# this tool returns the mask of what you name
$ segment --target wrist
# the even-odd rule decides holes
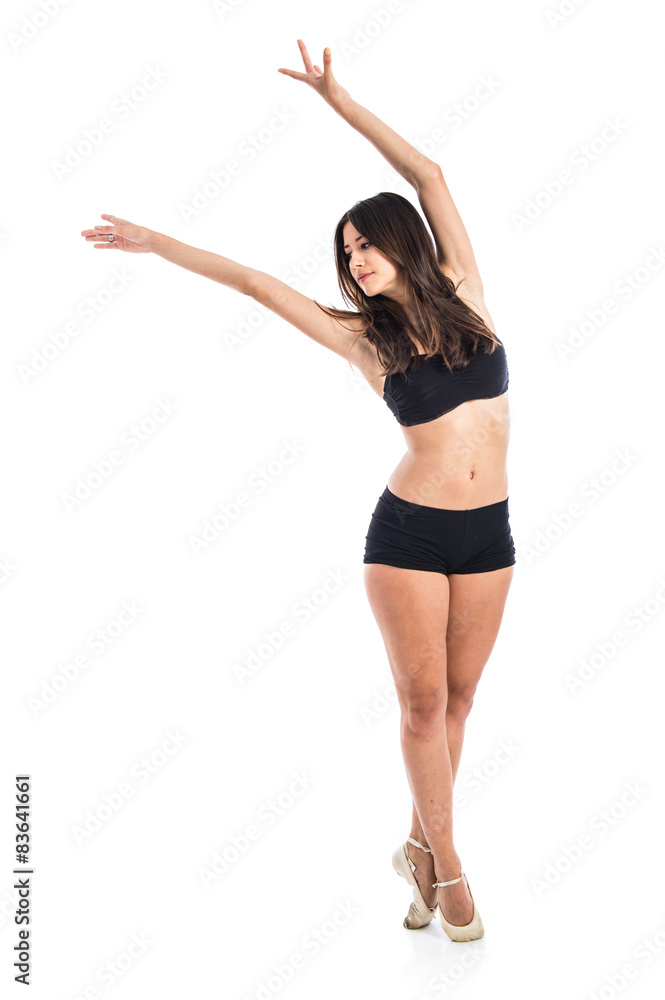
[[[338,113],[343,116],[345,111],[351,107],[355,103],[349,92],[341,88],[340,91],[333,97],[328,100],[329,105]]]
[[[168,238],[165,234],[155,231],[149,230],[146,230],[145,245],[148,252],[159,253],[161,249],[163,249]]]

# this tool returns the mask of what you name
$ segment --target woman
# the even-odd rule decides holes
[[[483,926],[452,840],[452,789],[459,764],[465,723],[480,676],[495,643],[516,561],[508,516],[506,457],[509,434],[507,358],[483,299],[483,288],[471,245],[439,167],[352,99],[333,77],[330,50],[324,49],[323,70],[312,64],[303,40],[298,40],[306,73],[281,68],[280,72],[309,85],[344,119],[368,139],[415,189],[435,243],[415,207],[402,196],[387,191],[357,203],[337,224],[334,256],[342,295],[355,310],[326,308],[270,275],[107,214],[107,224],[81,232],[97,248],[151,253],[247,294],[359,369],[402,426],[408,450],[392,473],[371,517],[364,555],[366,593],[385,645],[401,709],[401,744],[413,802],[411,835],[393,854],[393,865],[414,889],[405,927],[425,927],[438,911],[442,927],[452,940],[467,941],[482,937]]]

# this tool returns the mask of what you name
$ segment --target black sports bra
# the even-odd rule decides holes
[[[479,349],[467,366],[449,370],[441,356],[437,355],[428,358],[424,355],[418,355],[424,359],[416,371],[409,371],[413,363],[408,364],[410,385],[402,371],[385,376],[383,398],[401,425],[411,426],[433,420],[469,400],[491,398],[501,395],[508,389],[509,375],[505,351],[501,340],[491,355]]]

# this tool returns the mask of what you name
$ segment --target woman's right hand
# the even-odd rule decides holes
[[[87,242],[93,242],[94,249],[117,249],[133,253],[151,253],[150,238],[153,234],[151,230],[133,224],[127,221],[108,214],[101,214],[108,224],[99,226],[80,232]],[[109,234],[114,234],[114,241],[109,243],[107,238]],[[104,242],[94,243],[95,240],[104,240]]]
[[[317,65],[313,65],[305,44],[301,39],[296,39],[305,65],[306,74],[281,67],[278,71],[297,80],[307,83],[329,103],[333,106],[339,100],[350,96],[348,91],[343,88],[333,76],[331,65],[331,56],[330,49],[326,47],[323,54],[323,70]]]

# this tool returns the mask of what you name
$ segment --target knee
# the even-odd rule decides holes
[[[475,691],[475,686],[466,686],[448,690],[447,707],[446,714],[450,717],[460,720],[465,720],[471,709],[473,703]]]
[[[417,734],[426,734],[445,726],[447,695],[445,691],[434,689],[425,691],[421,690],[405,693],[402,699],[402,715],[404,723],[408,729]]]

